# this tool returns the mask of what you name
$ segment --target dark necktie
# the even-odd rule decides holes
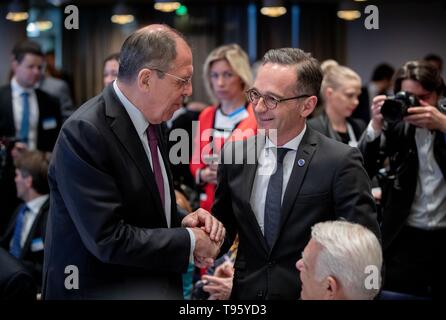
[[[152,162],[152,168],[155,178],[163,208],[164,209],[165,202],[164,195],[164,185],[160,161],[158,154],[158,142],[157,125],[150,124],[147,131],[149,146],[151,154]]]
[[[12,239],[12,242],[10,246],[10,253],[17,258],[19,258],[22,250],[21,243],[20,245],[23,226],[24,218],[28,208],[24,203],[21,207],[16,220],[15,227]]]
[[[29,125],[30,110],[29,101],[29,93],[24,91],[21,95],[22,99],[22,103],[23,109],[21,125],[20,129],[19,138],[22,142],[27,143],[28,143]]]
[[[270,178],[268,185],[266,197],[265,201],[264,222],[264,235],[267,242],[271,249],[277,235],[281,214],[281,203],[283,183],[283,161],[286,154],[290,149],[284,148],[277,148],[277,167],[275,172]]]

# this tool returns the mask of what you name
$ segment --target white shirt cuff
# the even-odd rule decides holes
[[[380,132],[379,134],[374,128],[373,129],[372,122],[370,121],[367,127],[366,132],[366,140],[367,142],[371,142],[373,141],[380,136]]]
[[[190,257],[189,262],[193,264],[194,264],[194,253],[196,242],[195,236],[191,228],[187,228],[185,229],[189,232],[190,238]]]

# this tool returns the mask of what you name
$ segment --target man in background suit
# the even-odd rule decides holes
[[[222,224],[205,211],[200,209],[186,216],[181,223],[176,208],[174,191],[168,163],[167,148],[159,124],[171,118],[173,113],[182,105],[184,98],[192,93],[191,79],[193,71],[191,50],[183,37],[176,31],[164,25],[150,25],[131,34],[122,45],[118,78],[112,85],[108,85],[101,94],[86,102],[65,123],[56,145],[49,171],[50,195],[50,209],[45,246],[43,293],[45,299],[182,299],[182,274],[193,259],[199,267],[209,265],[218,252],[225,233]],[[77,272],[72,286],[67,286],[65,269],[68,265],[74,267]]]
[[[20,140],[14,145],[21,150],[27,149],[32,150],[52,151],[61,126],[61,114],[59,101],[41,90],[34,88],[40,79],[44,61],[42,52],[39,44],[26,40],[15,45],[12,52],[12,66],[13,76],[9,84],[0,88],[0,138],[6,137]],[[9,149],[3,166],[0,170],[2,174],[0,178],[0,203],[2,203],[2,209],[0,213],[0,225],[5,225],[10,219],[12,212],[19,202],[15,195],[14,172],[13,160]],[[4,230],[0,227],[0,235]]]
[[[33,278],[21,263],[4,249],[0,247],[0,301],[31,301],[36,300],[37,288]]]
[[[51,151],[54,145],[61,126],[61,115],[59,102],[53,97],[36,88],[35,87],[40,79],[44,62],[43,54],[38,44],[29,40],[16,44],[13,50],[13,59],[12,64],[13,76],[9,84],[0,88],[0,136],[12,137],[16,137],[26,144],[29,150],[38,149],[44,151]]]
[[[27,151],[16,160],[16,175],[15,180],[18,198],[24,201],[16,210],[7,227],[5,235],[0,240],[0,245],[21,261],[28,271],[34,278],[35,283],[40,287],[41,283],[44,252],[43,253],[47,217],[49,208],[49,189],[47,176],[48,172],[49,158],[49,154],[38,151]]]
[[[322,221],[344,219],[364,225],[379,235],[375,205],[370,189],[370,183],[362,164],[362,159],[358,150],[324,136],[306,126],[306,119],[316,105],[322,79],[322,75],[318,62],[308,54],[299,49],[286,48],[271,50],[265,54],[254,84],[247,94],[254,107],[260,133],[256,136],[243,141],[225,145],[219,170],[216,197],[212,212],[225,226],[231,243],[238,232],[239,238],[239,247],[234,267],[235,271],[232,294],[232,299],[298,299],[301,287],[295,264],[311,236],[311,226]]]

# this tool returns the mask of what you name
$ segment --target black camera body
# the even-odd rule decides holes
[[[404,91],[400,91],[393,96],[388,97],[385,101],[381,108],[381,113],[383,116],[384,120],[390,123],[400,122],[408,113],[408,108],[416,106],[420,106],[420,102],[416,96],[408,92]]]

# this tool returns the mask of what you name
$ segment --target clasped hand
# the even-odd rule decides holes
[[[196,266],[200,268],[206,268],[210,266],[214,263],[214,258],[218,255],[221,246],[224,240],[226,231],[222,223],[205,210],[201,208],[186,216],[182,221],[182,226],[185,227],[191,228],[195,236],[195,240],[194,261]]]

